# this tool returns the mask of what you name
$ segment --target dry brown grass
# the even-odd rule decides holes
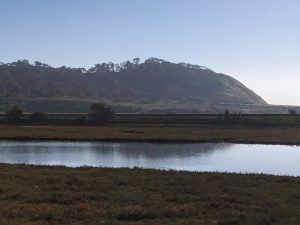
[[[300,144],[300,128],[264,128],[242,127],[218,127],[210,126],[204,127],[161,126],[109,127],[92,127],[70,126],[2,126],[0,129],[0,139],[42,139],[49,140],[53,139],[58,140],[90,140],[123,141],[160,141],[205,142],[226,142],[249,143],[262,143],[285,144]]]

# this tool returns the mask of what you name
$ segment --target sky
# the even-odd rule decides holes
[[[31,62],[40,61],[56,67],[60,66],[83,67],[88,68],[99,62],[119,62],[137,57],[143,60],[152,56],[174,62],[186,62],[208,67],[214,71],[227,74],[237,79],[264,98],[269,104],[277,104],[300,105],[300,0],[294,0],[25,0],[0,0],[0,61],[5,63],[27,58]]]

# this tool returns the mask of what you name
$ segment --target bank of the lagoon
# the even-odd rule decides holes
[[[265,145],[218,143],[172,143],[112,142],[96,142],[84,141],[80,142],[68,141],[2,141],[0,143],[0,163],[17,163],[43,165],[61,165],[73,167],[85,166],[104,167],[138,167],[142,168],[193,171],[199,171],[249,173],[261,173],[279,175],[300,176],[300,146],[272,145]]]
[[[300,178],[275,176],[187,172],[129,169],[89,168],[79,168],[0,164],[0,225],[10,225],[79,224],[165,224],[234,225],[243,224],[251,225],[270,224],[274,225],[291,224],[295,225],[300,223]]]
[[[127,126],[94,127],[80,126],[0,126],[0,139],[21,140],[66,140],[87,141],[137,142],[176,142],[180,143],[187,142],[211,142],[244,143],[277,144],[300,145],[300,128],[286,127],[257,127],[223,126],[161,126],[150,125],[140,126]]]

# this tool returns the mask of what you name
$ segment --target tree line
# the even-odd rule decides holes
[[[108,105],[99,101],[98,103],[94,103],[90,105],[90,109],[88,115],[81,115],[80,117],[73,119],[67,118],[63,119],[59,119],[51,116],[51,118],[47,113],[41,112],[36,112],[25,116],[23,112],[22,108],[16,105],[7,110],[4,115],[6,120],[2,121],[9,124],[59,124],[82,125],[108,125],[112,123],[115,117],[115,113],[113,109]]]

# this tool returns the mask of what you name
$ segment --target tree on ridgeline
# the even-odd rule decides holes
[[[140,58],[134,58],[133,60],[133,64],[138,65],[139,65],[140,61]]]

